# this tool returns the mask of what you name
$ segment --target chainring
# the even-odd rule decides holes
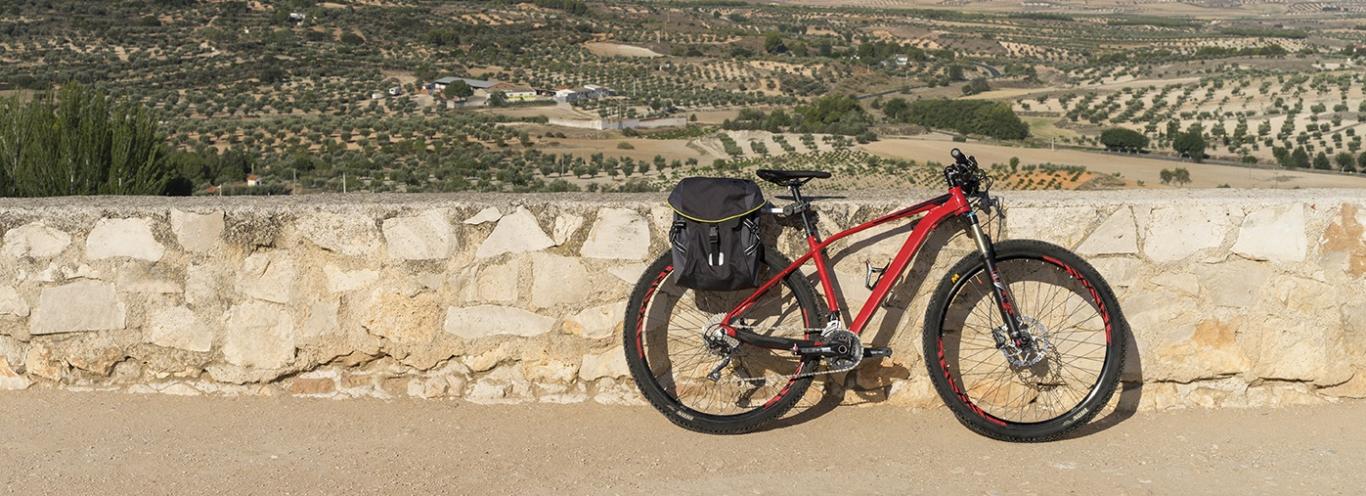
[[[825,373],[831,373],[849,370],[857,366],[863,359],[864,348],[858,335],[844,328],[829,328],[822,332],[822,339],[831,345],[847,347],[848,351],[844,356],[832,357],[827,358],[828,369]]]

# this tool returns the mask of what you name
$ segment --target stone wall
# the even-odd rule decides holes
[[[457,397],[479,402],[641,402],[626,372],[620,340],[624,299],[648,261],[664,250],[663,234],[670,216],[660,196],[541,195],[352,196],[267,199],[78,198],[0,201],[0,389],[51,387],[179,394],[291,394],[342,397]],[[1366,191],[1166,191],[1006,193],[1007,214],[991,223],[998,238],[1042,238],[1079,250],[1115,286],[1137,342],[1125,376],[1141,407],[1283,405],[1366,395]],[[847,401],[922,406],[938,404],[925,375],[919,347],[921,320],[928,295],[944,268],[971,250],[971,242],[946,230],[937,235],[874,322],[868,339],[893,346],[896,356],[827,383]],[[843,288],[856,311],[867,293],[862,283],[864,260],[882,264],[900,246],[902,230],[867,232],[832,249]],[[819,201],[825,231],[868,219],[924,195],[872,196]],[[796,252],[791,231],[779,241],[788,253]]]

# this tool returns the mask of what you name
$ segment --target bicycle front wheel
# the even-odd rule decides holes
[[[689,430],[706,433],[731,434],[753,431],[784,414],[804,395],[813,378],[802,374],[815,370],[819,359],[795,357],[790,351],[766,349],[742,343],[717,343],[708,333],[721,318],[754,291],[746,290],[724,292],[698,291],[678,286],[670,252],[666,252],[647,268],[629,299],[624,326],[624,346],[630,371],[641,392],[652,405],[674,423]],[[815,327],[825,314],[809,282],[796,270],[768,291],[745,313],[732,322],[760,334],[793,339],[808,337],[808,329]],[[769,246],[761,251],[761,280],[767,280],[791,263]]]
[[[1088,422],[1105,406],[1118,384],[1123,365],[1128,329],[1111,289],[1091,265],[1062,247],[1036,241],[1009,240],[996,244],[996,266],[1002,283],[1008,286],[1023,328],[1023,339],[1012,339],[992,294],[992,280],[980,255],[970,255],[954,266],[935,293],[927,310],[924,343],[927,368],[940,396],[964,425],[985,436],[1008,441],[1043,441],[1055,439]]]

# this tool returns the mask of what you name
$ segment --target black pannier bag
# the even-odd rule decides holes
[[[691,177],[681,180],[671,193],[668,200],[675,213],[670,234],[674,271],[678,275],[677,284],[682,287],[700,290],[734,290],[758,287],[759,283],[759,258],[760,242],[757,213],[765,204],[761,190],[752,180],[724,178]]]

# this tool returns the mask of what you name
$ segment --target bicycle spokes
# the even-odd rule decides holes
[[[974,404],[993,416],[1010,421],[1024,423],[1045,421],[1066,413],[1086,398],[1099,378],[1106,356],[1104,320],[1089,292],[1063,269],[1040,260],[1017,259],[998,263],[997,268],[1013,299],[1019,318],[1018,332],[1012,334],[999,311],[991,288],[994,282],[984,270],[971,277],[949,307],[948,319],[943,328],[946,359],[961,389]]]

